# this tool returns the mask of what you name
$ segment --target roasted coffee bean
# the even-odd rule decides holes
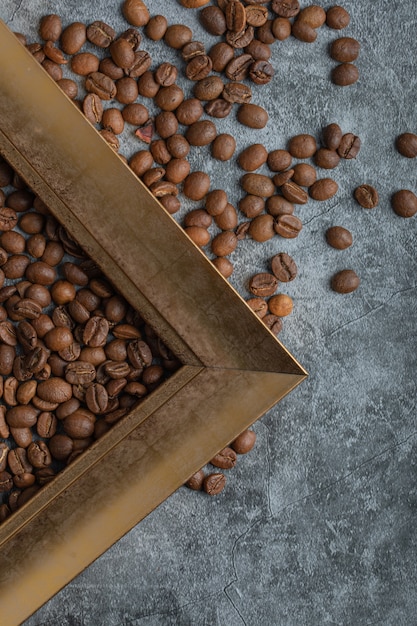
[[[95,414],[101,413],[105,411],[107,407],[108,403],[108,394],[106,388],[102,385],[98,383],[92,383],[87,389],[85,398],[87,406],[90,411]]]
[[[230,82],[225,85],[222,94],[222,98],[228,102],[232,104],[236,103],[241,104],[249,103],[252,97],[252,91],[248,86],[238,82]]]
[[[395,143],[397,149],[400,154],[408,158],[417,158],[417,135],[413,133],[407,132],[398,136]]]
[[[319,201],[323,201],[327,200],[331,198],[336,194],[338,190],[338,186],[337,182],[332,179],[328,178],[324,178],[316,181],[309,189],[309,195],[315,200]]]
[[[359,54],[360,49],[360,45],[358,41],[350,37],[342,37],[335,40],[331,43],[330,50],[330,55],[332,59],[341,63],[350,63],[356,60]]]
[[[194,226],[201,227],[206,229],[210,227],[213,221],[211,215],[204,209],[195,209],[186,214],[184,221],[184,227]]]
[[[268,16],[268,11],[266,7],[261,6],[254,4],[250,4],[245,7],[246,17],[246,22],[250,25],[254,27],[259,27],[266,23]]]
[[[154,72],[154,78],[157,83],[162,86],[169,86],[175,83],[178,75],[178,71],[175,66],[168,62],[164,62],[158,66]]]
[[[244,149],[240,154],[237,159],[238,165],[244,170],[249,172],[254,171],[261,167],[267,160],[268,156],[268,153],[265,147],[261,144],[253,144]]]
[[[208,54],[212,61],[212,69],[217,72],[223,72],[228,63],[233,59],[234,55],[234,51],[233,47],[228,44],[224,42],[219,42],[213,46],[210,50]]]
[[[224,87],[223,81],[220,77],[216,76],[208,76],[198,81],[195,86],[193,91],[195,96],[198,100],[207,101],[211,101],[216,99],[222,94]]]
[[[213,190],[207,194],[205,201],[205,208],[207,213],[211,216],[217,216],[221,214],[225,210],[228,203],[227,195],[225,191],[219,189],[217,190]]]
[[[236,142],[235,138],[231,135],[227,133],[223,133],[218,135],[211,145],[211,154],[215,159],[223,161],[229,160],[233,155],[235,151],[236,146]]]
[[[44,68],[52,78],[56,81],[61,80],[63,77],[63,71],[61,67],[61,66],[54,62],[49,59],[45,58],[42,64]]]
[[[228,102],[222,98],[218,98],[214,100],[211,100],[205,104],[204,109],[207,114],[218,119],[222,119],[228,116],[232,109],[232,103]]]
[[[271,314],[267,314],[262,320],[265,325],[273,334],[278,335],[282,330],[283,326],[282,319],[275,315]]]
[[[391,205],[394,211],[398,216],[406,218],[413,217],[417,212],[417,197],[412,191],[403,189],[398,191],[392,196],[391,201]]]
[[[292,313],[293,307],[293,302],[290,296],[286,294],[278,294],[273,296],[272,296],[268,302],[268,307],[270,312],[275,315],[279,317],[285,317]]]
[[[299,40],[306,43],[311,43],[315,42],[317,38],[317,34],[316,30],[309,25],[309,24],[297,19],[292,25],[291,32],[292,35]]]
[[[378,205],[379,201],[379,195],[376,189],[370,185],[364,184],[354,189],[354,196],[356,200],[363,208],[372,209]]]
[[[141,74],[138,80],[138,90],[140,95],[144,97],[151,98],[155,97],[161,87],[156,82],[154,79],[153,74],[148,68],[146,71]]]
[[[50,40],[54,42],[60,38],[62,30],[62,25],[61,18],[56,14],[50,14],[42,17],[40,21],[39,31],[40,37],[46,41]]]
[[[164,40],[167,45],[175,49],[180,50],[188,43],[192,40],[192,32],[190,28],[184,25],[180,24],[173,24],[168,27],[164,35]]]
[[[284,282],[289,282],[295,279],[297,275],[297,267],[295,261],[286,253],[281,252],[274,256],[271,261],[271,268],[273,273],[279,281]]]
[[[264,272],[252,276],[249,282],[249,291],[254,295],[260,297],[268,297],[274,294],[278,286],[278,280],[274,275]]]
[[[246,13],[244,5],[238,0],[230,0],[227,4],[225,10],[226,26],[228,30],[237,33],[243,31],[246,26]]]
[[[0,229],[3,231],[10,231],[16,226],[18,219],[17,215],[15,210],[9,207],[0,207]]]
[[[210,461],[211,464],[221,469],[230,469],[234,467],[236,463],[237,459],[236,452],[230,447],[226,447],[216,454]]]
[[[294,157],[298,159],[306,159],[312,157],[316,151],[317,147],[316,140],[312,135],[306,134],[301,134],[291,138],[288,145],[288,150],[290,154]]]
[[[274,69],[271,63],[264,60],[257,60],[250,65],[249,72],[249,78],[256,84],[262,85],[267,84],[271,81],[274,75]]]
[[[143,0],[124,0],[121,7],[123,15],[129,24],[133,26],[145,26],[149,21],[150,17],[149,12]]]
[[[209,120],[201,120],[194,123],[188,127],[185,133],[185,136],[190,145],[195,146],[202,146],[210,144],[215,139],[217,134],[217,130],[215,124]]]
[[[16,355],[16,351],[14,347],[9,345],[4,344],[0,344],[0,373],[2,376],[6,376],[10,375],[13,369],[13,365]]]
[[[317,5],[311,5],[306,7],[301,10],[297,17],[297,21],[302,22],[308,24],[311,28],[316,29],[321,27],[325,23],[326,19],[326,11],[321,7]]]
[[[70,399],[72,395],[72,389],[71,384],[61,378],[53,377],[45,381],[40,382],[37,387],[37,394],[41,400],[45,400],[47,402],[56,403],[60,404]]]
[[[227,31],[226,19],[225,15],[222,10],[218,7],[214,6],[210,6],[201,10],[199,14],[200,22],[207,32],[213,35],[217,36],[221,36]]]
[[[346,159],[351,159],[356,158],[360,150],[361,145],[361,141],[359,137],[351,133],[345,133],[342,137],[337,151],[340,157]]]
[[[185,71],[186,77],[190,80],[194,81],[198,81],[203,79],[209,75],[212,69],[212,63],[211,58],[207,55],[203,54],[199,54],[188,61]]]
[[[151,17],[145,27],[145,33],[148,38],[154,41],[160,41],[164,36],[167,29],[168,25],[167,19],[162,15],[156,15]]]
[[[73,22],[66,27],[63,31],[60,40],[60,45],[64,53],[70,55],[76,54],[82,47],[86,41],[87,37],[86,32],[86,28],[85,24],[78,22]]]
[[[263,242],[267,241],[273,237],[275,233],[274,230],[274,218],[270,215],[259,215],[252,220],[248,229],[248,235],[253,239],[258,242]]]
[[[359,78],[359,71],[356,65],[349,63],[344,63],[337,66],[332,70],[331,77],[333,83],[339,86],[348,86],[355,83]]]
[[[300,219],[293,215],[282,215],[277,217],[274,223],[274,229],[276,233],[282,237],[287,238],[293,238],[297,237],[302,229],[302,223]]]
[[[253,312],[261,319],[265,317],[268,311],[268,306],[266,301],[261,298],[255,297],[246,301],[246,303]]]
[[[328,244],[334,248],[342,250],[346,249],[352,245],[353,241],[352,235],[350,231],[340,226],[334,226],[327,229],[326,234],[326,240]]]
[[[252,450],[255,444],[256,440],[256,434],[253,430],[247,429],[240,434],[229,446],[238,454],[246,454]]]
[[[201,117],[203,113],[203,107],[199,99],[195,98],[189,98],[191,99],[184,100],[178,107],[175,112],[175,114],[179,123],[188,126],[198,121]]]
[[[1,471],[0,474],[0,493],[5,493],[11,490],[13,486],[13,482],[11,474],[10,474],[6,471]]]
[[[213,496],[217,495],[222,492],[225,487],[226,483],[226,477],[221,473],[212,473],[205,477],[203,483],[203,488],[205,492],[209,495]]]
[[[80,408],[65,418],[62,422],[65,433],[70,437],[74,439],[84,439],[90,437],[94,432],[94,426],[96,419],[94,414],[87,409]]]
[[[152,354],[149,345],[145,342],[139,339],[129,342],[128,349],[128,357],[130,362],[135,368],[140,369],[151,365],[152,361]]]
[[[314,156],[314,160],[317,166],[326,169],[331,169],[336,168],[340,161],[340,157],[336,150],[331,150],[327,148],[321,148],[317,150]]]
[[[210,187],[210,180],[209,176],[204,172],[200,171],[196,171],[191,173],[185,178],[183,186],[183,191],[184,195],[192,200],[202,200],[208,192]]]
[[[103,108],[102,103],[100,97],[96,94],[90,93],[84,98],[83,103],[83,110],[84,114],[90,123],[95,124],[100,124],[103,114]]]
[[[116,96],[116,100],[121,103],[126,105],[134,103],[138,96],[138,89],[136,80],[131,76],[126,76],[121,78],[116,81],[116,87],[117,91]],[[105,124],[103,121],[103,127]]]
[[[242,187],[248,194],[255,195],[265,198],[270,197],[274,194],[275,190],[275,186],[269,177],[262,174],[249,173],[241,176],[240,182]]]
[[[354,291],[359,287],[360,281],[359,277],[353,270],[349,269],[344,270],[340,271],[333,276],[331,280],[331,287],[334,291],[338,293],[345,294],[350,293]]]
[[[202,490],[205,476],[204,472],[201,468],[200,470],[191,476],[186,483],[185,483],[187,487],[193,490]]]
[[[287,18],[291,18],[296,16],[300,11],[300,6],[298,0],[272,0],[271,7],[272,11],[279,16]]]
[[[48,439],[55,435],[57,428],[57,419],[52,412],[43,412],[39,414],[36,427],[38,435],[43,438],[47,438]]]
[[[294,205],[283,197],[279,195],[275,195],[267,199],[265,206],[268,213],[275,217],[286,214],[292,214],[294,211]]]
[[[248,194],[239,201],[239,208],[246,217],[251,219],[255,217],[263,212],[265,208],[265,201],[261,197]]]
[[[264,128],[266,126],[269,117],[267,111],[261,106],[249,103],[245,103],[240,106],[237,113],[237,118],[239,122],[251,128],[260,129]]]
[[[230,230],[234,230],[238,225],[238,217],[237,212],[235,208],[232,204],[228,203],[226,207],[222,213],[214,218],[216,224],[220,229],[225,231]]]
[[[227,65],[225,69],[225,73],[228,78],[233,81],[239,81],[243,80],[248,76],[249,70],[253,63],[253,59],[250,54],[242,54],[238,56],[233,58]]]
[[[13,482],[15,486],[19,489],[26,489],[30,487],[35,483],[36,479],[35,475],[31,473],[21,473],[23,474],[15,475],[13,478]]]
[[[245,53],[250,54],[253,59],[259,61],[269,61],[271,54],[271,48],[269,45],[262,42],[254,38],[250,43],[245,49]],[[249,6],[255,6],[254,4]]]
[[[37,441],[30,444],[27,449],[27,455],[29,463],[35,468],[41,468],[48,467],[52,463],[52,459],[47,445],[42,441]]]
[[[232,275],[233,271],[233,265],[227,258],[223,257],[217,257],[212,260],[213,264],[223,277],[227,279]]]
[[[306,204],[308,201],[308,196],[307,192],[294,182],[290,180],[281,185],[281,191],[285,199],[295,204]],[[275,183],[275,176],[274,181]]]
[[[37,420],[38,412],[33,406],[29,405],[18,405],[11,408],[7,409],[6,414],[6,422],[10,428],[29,428],[35,425]]]
[[[104,74],[100,72],[94,72],[86,77],[85,86],[87,92],[94,93],[99,96],[103,100],[110,100],[116,96],[117,89],[115,84],[113,80]]]
[[[211,242],[211,249],[214,255],[218,257],[222,257],[229,256],[236,248],[238,240],[235,234],[231,231],[225,231],[220,233],[213,238]]]
[[[292,160],[292,156],[287,150],[277,149],[269,152],[267,160],[268,167],[274,172],[280,172],[285,170],[291,166]]]
[[[226,40],[228,44],[237,49],[245,48],[253,40],[254,36],[254,28],[248,24],[245,29],[238,32],[230,31],[231,30],[226,31]],[[259,38],[259,32],[258,35]]]
[[[327,10],[326,21],[327,26],[333,29],[340,30],[348,26],[350,22],[350,17],[348,12],[341,6],[336,5],[331,7]]]
[[[101,48],[108,48],[115,39],[116,33],[114,29],[106,23],[102,21],[95,21],[87,27],[86,34],[88,40],[95,45]]]
[[[87,52],[82,52],[84,53],[79,53],[73,56],[71,60],[71,69],[74,73],[82,76],[86,76],[93,72],[97,72],[99,68],[99,60],[97,56],[91,53]]]
[[[314,167],[306,163],[299,163],[294,166],[293,171],[292,181],[297,184],[304,187],[309,187],[315,183],[317,178],[317,173]]]
[[[291,169],[280,172],[276,174],[272,177],[273,182],[276,186],[277,187],[281,187],[286,183],[290,182],[294,173],[294,169]]]
[[[109,323],[105,318],[97,316],[93,316],[87,322],[83,332],[83,340],[86,345],[93,347],[103,346],[106,342],[107,337],[109,330]]]
[[[167,87],[161,87],[155,97],[155,102],[157,106],[163,110],[172,111],[178,108],[184,98],[184,94],[181,88],[175,84]]]

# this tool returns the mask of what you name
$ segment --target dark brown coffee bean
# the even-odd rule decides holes
[[[350,293],[354,291],[359,287],[360,281],[359,277],[354,271],[349,269],[344,270],[340,271],[333,276],[331,280],[331,287],[334,291],[338,293],[345,294]]]
[[[16,212],[14,209],[7,207],[0,207],[0,229],[3,231],[10,231],[16,226],[18,219]]]
[[[0,474],[0,493],[5,493],[11,490],[13,486],[13,482],[11,474],[10,474],[6,471],[1,471]]]
[[[249,173],[242,176],[240,182],[243,189],[249,194],[259,196],[264,198],[272,196],[275,192],[275,187],[273,183],[269,177],[264,175],[260,174]]]
[[[66,381],[72,385],[86,385],[90,383],[95,379],[96,375],[96,371],[94,365],[88,362],[82,361],[75,361],[68,363],[65,369],[65,377]]]
[[[363,208],[372,209],[376,207],[379,202],[379,196],[377,191],[372,185],[363,184],[355,189],[354,196],[356,200]]]
[[[109,330],[109,324],[107,320],[103,317],[93,316],[87,322],[83,332],[83,340],[86,345],[93,347],[97,347],[102,346],[106,343],[107,337]]]
[[[267,84],[271,81],[274,75],[274,69],[271,63],[264,60],[257,60],[250,65],[249,72],[249,78],[256,84],[262,85]]]
[[[340,30],[348,26],[350,22],[350,17],[348,12],[341,6],[336,5],[331,7],[327,10],[326,21],[327,26],[333,29]]]
[[[243,30],[238,32],[230,31],[231,30],[226,31],[226,40],[228,44],[237,49],[245,48],[253,40],[254,36],[254,28],[249,25]],[[258,39],[259,37],[259,33],[258,31]]]
[[[247,218],[251,219],[259,215],[264,211],[265,207],[265,201],[261,197],[248,194],[239,201],[239,208],[242,212]]]
[[[269,61],[271,54],[271,48],[269,45],[262,42],[254,38],[250,43],[245,49],[245,53],[250,54],[254,60],[263,61]],[[248,5],[251,6],[256,6],[254,5]]]
[[[180,105],[184,98],[184,94],[182,89],[178,86],[174,84],[167,87],[161,87],[155,97],[155,103],[163,110],[170,111],[174,111]]]
[[[103,106],[100,97],[94,93],[90,93],[84,98],[83,103],[83,110],[84,114],[89,121],[93,124],[100,124],[103,114]]]
[[[162,15],[156,15],[151,17],[146,25],[145,29],[145,33],[148,38],[154,41],[160,41],[164,36],[166,32],[168,25],[167,19]]]
[[[236,142],[235,138],[231,135],[227,133],[223,133],[218,135],[211,145],[211,153],[214,158],[223,161],[229,160],[233,155],[235,151],[236,146]]]
[[[303,21],[297,19],[292,25],[291,32],[292,35],[299,40],[306,43],[312,43],[316,41],[317,37],[317,31],[308,24]]]
[[[337,193],[338,189],[338,184],[332,179],[328,178],[324,178],[316,181],[309,189],[309,195],[315,200],[319,201],[323,201],[327,200],[331,198]]]
[[[97,94],[102,100],[109,100],[115,97],[117,92],[116,86],[113,80],[104,74],[100,72],[95,72],[87,76],[85,83],[85,87],[88,92]]]
[[[102,21],[95,21],[87,27],[86,34],[88,40],[95,45],[101,48],[108,48],[115,39],[116,33],[114,29],[106,23]]]
[[[396,147],[399,153],[404,156],[408,158],[413,158],[417,157],[417,135],[413,133],[408,132],[402,134],[397,137],[396,142]]]
[[[62,24],[61,19],[58,15],[54,14],[50,14],[42,17],[40,21],[39,31],[40,37],[46,41],[50,40],[54,42],[60,38],[62,30]]]
[[[398,191],[392,196],[391,201],[391,205],[394,211],[398,216],[406,218],[413,217],[417,212],[417,197],[412,191],[403,189]]]
[[[299,163],[294,166],[292,180],[295,183],[303,187],[309,187],[315,183],[317,178],[317,173],[314,167],[306,163]]]
[[[86,41],[87,38],[86,33],[86,28],[85,24],[78,22],[73,22],[66,27],[63,31],[61,36],[60,43],[62,49],[65,54],[72,55],[77,53],[82,47]]]
[[[230,103],[235,103],[242,104],[249,103],[252,97],[252,91],[248,86],[238,82],[230,82],[225,85],[222,94],[223,99]]]
[[[152,353],[150,348],[148,344],[140,339],[138,339],[130,342],[128,346],[128,357],[130,362],[135,368],[140,369],[147,367],[152,364]]]
[[[69,400],[72,396],[72,386],[66,381],[57,377],[52,377],[45,381],[40,382],[37,387],[37,394],[41,400],[53,403],[58,403],[60,404]]]
[[[210,116],[218,119],[222,119],[228,116],[232,109],[232,103],[228,102],[222,98],[216,98],[218,99],[211,100],[206,103],[204,107],[205,112]]]
[[[225,69],[225,73],[228,78],[233,81],[239,81],[243,80],[248,76],[249,70],[253,63],[253,58],[248,54],[241,54],[230,61],[227,65]]]
[[[240,167],[244,170],[249,172],[254,171],[262,166],[266,161],[268,157],[268,153],[265,147],[261,144],[252,144],[242,151],[238,157],[237,161]]]
[[[234,467],[237,460],[237,456],[235,451],[231,447],[226,447],[216,454],[209,462],[216,467],[223,469],[230,469]]]
[[[297,22],[302,22],[308,24],[311,28],[316,29],[321,27],[325,23],[326,19],[326,12],[321,6],[315,5],[311,5],[306,7],[301,10],[297,17]]]
[[[37,420],[38,412],[33,406],[29,405],[19,405],[8,409],[6,412],[6,421],[10,428],[29,428],[35,425]]]
[[[225,191],[219,189],[217,190],[213,190],[207,194],[205,201],[205,208],[207,213],[211,216],[217,216],[221,214],[225,210],[228,203],[227,195]]]
[[[226,26],[228,30],[237,33],[243,31],[246,25],[246,13],[244,5],[238,0],[230,0],[227,4],[225,10]]]
[[[249,291],[254,295],[260,297],[268,297],[274,294],[278,286],[278,280],[274,275],[264,272],[252,276],[249,282]]]
[[[247,429],[240,434],[229,446],[238,454],[246,454],[252,450],[255,444],[256,440],[256,433],[252,430]]]
[[[272,11],[281,17],[290,18],[295,17],[300,11],[300,6],[298,0],[272,0],[271,7]]]
[[[294,157],[298,159],[304,159],[312,157],[316,151],[317,147],[316,140],[312,135],[306,134],[302,134],[295,136],[289,141],[288,148],[289,153]]]
[[[0,344],[0,373],[2,376],[6,376],[10,375],[13,369],[13,365],[16,355],[16,351],[14,347],[9,345],[4,344]]]
[[[274,223],[274,229],[276,233],[282,237],[287,238],[293,238],[297,237],[302,229],[302,223],[300,219],[293,215],[282,215],[277,217]]]
[[[275,217],[286,214],[293,214],[294,210],[294,204],[290,202],[283,197],[279,195],[275,195],[267,199],[265,206],[268,213]]]
[[[361,145],[361,141],[359,137],[351,133],[345,133],[342,137],[337,151],[340,157],[346,159],[351,159],[356,158],[360,150]]]
[[[11,208],[17,212],[21,212],[28,211],[33,205],[34,199],[34,195],[26,189],[19,189],[14,191],[7,196],[7,205]]]
[[[80,408],[71,414],[63,420],[63,427],[66,434],[73,439],[84,439],[91,436],[94,432],[94,426],[96,419],[92,412],[84,408]]]
[[[344,63],[337,66],[332,70],[331,77],[333,83],[339,86],[348,86],[355,83],[359,78],[359,71],[357,67],[353,64],[349,63]]]
[[[209,101],[214,100],[222,94],[224,86],[223,80],[217,76],[208,76],[198,81],[195,86],[193,91],[196,98],[203,101]]]
[[[308,196],[307,192],[294,182],[290,180],[281,185],[281,191],[285,199],[292,203],[297,204],[306,204],[308,201]],[[274,179],[275,182],[275,176]]]
[[[202,42],[198,41],[191,41],[182,48],[181,53],[182,58],[187,62],[195,58],[195,57],[205,55],[205,46]],[[210,68],[211,66],[211,58],[210,60]]]
[[[233,59],[234,55],[234,51],[233,47],[228,44],[224,42],[219,42],[213,46],[210,50],[208,54],[212,61],[212,67],[213,71],[218,72],[223,72],[228,63]]]
[[[331,150],[327,148],[321,148],[317,150],[314,156],[314,160],[316,165],[324,169],[332,169],[338,166],[340,161],[340,157],[336,150]]]
[[[201,468],[200,470],[191,476],[186,483],[185,483],[188,488],[198,491],[198,490],[202,490],[203,486],[203,483],[205,476],[204,472]]]
[[[209,120],[202,120],[194,123],[188,127],[185,133],[185,136],[190,145],[195,146],[202,146],[210,144],[215,139],[217,134],[217,130],[215,124]]]
[[[252,220],[248,229],[248,235],[253,239],[258,242],[263,242],[267,241],[273,237],[275,233],[274,230],[274,218],[270,215],[259,215]]]
[[[223,231],[214,237],[211,243],[211,249],[214,255],[218,257],[224,257],[230,255],[236,248],[238,241],[236,235],[231,231]]]
[[[52,412],[42,412],[38,417],[37,424],[36,426],[38,435],[43,438],[50,438],[55,435],[57,427],[57,419]]]
[[[28,447],[27,452],[28,460],[34,468],[41,468],[48,467],[52,463],[52,459],[48,447],[45,442],[41,441],[37,441],[31,443]]]
[[[211,34],[216,36],[220,36],[224,34],[227,30],[226,19],[225,15],[222,10],[218,7],[214,6],[210,6],[202,9],[199,14],[200,22],[207,32]]]
[[[265,127],[268,121],[269,116],[265,109],[261,106],[249,103],[245,103],[240,106],[237,113],[237,118],[239,122],[251,128],[261,129]]]
[[[183,46],[190,42],[192,39],[192,32],[190,28],[182,24],[173,24],[168,27],[164,35],[164,42],[169,46],[175,49],[179,50],[183,48]]]
[[[188,175],[184,181],[183,188],[183,192],[185,196],[193,200],[202,200],[208,192],[210,187],[210,177],[205,172],[201,171],[195,171]]]
[[[33,465],[29,462],[26,449],[22,447],[18,447],[9,451],[6,445],[6,451],[8,451],[7,461],[10,471],[15,475],[20,475],[25,473],[29,473],[33,471]]]
[[[123,15],[128,23],[134,26],[145,26],[149,21],[150,17],[149,12],[143,0],[124,0],[121,7]]]
[[[254,27],[259,27],[266,23],[268,16],[268,11],[266,7],[261,6],[257,4],[250,4],[245,7],[246,15],[246,22],[250,25]]]
[[[352,235],[350,231],[340,226],[334,226],[327,229],[326,234],[326,240],[328,244],[334,248],[342,250],[346,249],[352,245],[353,241]]]
[[[87,389],[85,398],[87,406],[90,411],[95,414],[103,413],[106,409],[108,404],[108,394],[106,388],[102,385],[98,383],[92,383]]]
[[[266,301],[261,298],[255,297],[246,301],[246,303],[253,312],[261,319],[265,317],[268,311],[268,306]]]
[[[205,492],[209,495],[213,496],[217,495],[222,492],[225,487],[226,483],[226,477],[221,473],[212,473],[205,477],[203,483],[203,488]]]
[[[42,63],[43,67],[54,80],[57,81],[61,80],[63,77],[63,71],[61,67],[61,66],[47,58],[46,57]]]
[[[360,43],[356,40],[350,37],[342,37],[333,41],[330,46],[330,55],[332,59],[341,63],[350,63],[356,60],[359,54],[360,48]]]
[[[285,253],[281,252],[274,256],[271,261],[271,268],[273,273],[279,281],[284,282],[289,282],[295,279],[297,275],[297,267],[295,262],[292,257]]]
[[[91,53],[87,52],[82,52],[84,53],[79,53],[73,56],[71,60],[71,69],[74,73],[82,76],[86,76],[93,72],[97,72],[99,68],[99,60],[97,56]]]

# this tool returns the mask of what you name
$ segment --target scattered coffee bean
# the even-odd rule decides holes
[[[346,249],[352,245],[353,241],[352,235],[350,231],[340,226],[334,226],[327,229],[326,234],[326,239],[328,244],[334,248],[341,250]]]
[[[260,297],[266,297],[270,296],[274,294],[278,286],[278,282],[277,278],[273,275],[268,273],[260,273],[251,277],[249,284],[249,291],[254,295]]]
[[[273,273],[279,281],[284,282],[288,282],[294,280],[297,275],[297,267],[295,261],[286,253],[281,252],[274,256],[271,261],[271,268]]]
[[[395,145],[399,153],[403,156],[410,158],[417,158],[417,135],[413,133],[408,132],[402,134],[397,137]]]
[[[372,209],[378,205],[379,201],[379,196],[377,190],[372,186],[367,184],[363,184],[354,190],[354,196],[356,200],[363,208]]]
[[[398,216],[406,218],[413,217],[417,212],[417,197],[412,191],[403,189],[398,191],[392,196],[391,201],[391,205],[394,211]]]
[[[360,281],[359,277],[353,270],[349,269],[345,269],[337,273],[332,277],[331,282],[331,287],[334,291],[338,293],[345,294],[350,293],[354,291],[359,287]]]
[[[293,301],[291,297],[285,294],[278,294],[271,297],[268,302],[268,308],[271,313],[280,317],[286,317],[292,312],[293,308]]]

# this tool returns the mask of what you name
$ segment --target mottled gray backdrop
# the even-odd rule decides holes
[[[393,141],[400,132],[417,130],[416,107],[417,14],[415,0],[344,0],[353,20],[342,34],[358,38],[362,46],[359,62],[360,82],[348,88],[335,87],[328,78],[334,64],[327,52],[329,43],[340,34],[323,27],[315,44],[307,45],[293,39],[273,45],[274,82],[255,91],[253,101],[264,105],[271,115],[268,127],[258,133],[237,125],[234,116],[218,123],[219,132],[237,133],[238,151],[255,142],[262,142],[270,149],[284,147],[291,136],[305,131],[319,137],[321,127],[333,121],[362,138],[363,147],[356,161],[342,162],[333,174],[340,187],[336,197],[325,203],[311,202],[297,211],[305,226],[295,240],[273,239],[262,245],[246,239],[231,258],[236,267],[231,282],[245,298],[248,279],[253,273],[268,269],[268,258],[283,250],[293,255],[299,267],[299,277],[284,289],[295,301],[294,313],[285,320],[281,339],[311,374],[307,381],[256,424],[257,448],[230,472],[226,490],[216,499],[182,488],[27,621],[26,626],[84,625],[89,626],[254,626],[385,625],[412,626],[417,623],[416,517],[417,441],[416,408],[416,270],[417,216],[408,220],[397,217],[390,208],[390,194],[402,187],[417,191],[416,163],[397,154]],[[34,42],[39,17],[46,13],[59,12],[65,25],[72,21],[106,20],[120,32],[128,26],[120,14],[120,1],[55,0],[1,0],[0,17]],[[208,160],[209,148],[193,149],[192,167],[207,169],[215,187],[224,187],[235,204],[240,197],[237,166]],[[171,23],[185,22],[191,26],[195,37],[210,46],[216,41],[198,26],[197,11],[185,10],[175,1],[147,0],[151,14],[164,12]],[[347,266],[356,270],[362,281],[357,292],[343,297],[328,288],[332,273]],[[355,244],[343,253],[328,247],[323,236],[327,227],[337,224],[351,229]],[[377,186],[382,201],[372,212],[360,208],[352,197],[353,189],[362,182]],[[178,53],[145,39],[142,46],[151,52],[155,63],[168,59],[181,63]],[[135,149],[131,141],[125,150]]]

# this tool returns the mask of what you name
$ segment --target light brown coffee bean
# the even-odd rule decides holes
[[[72,396],[72,386],[66,381],[57,377],[52,377],[45,381],[40,382],[37,387],[37,394],[41,400],[45,400],[47,402],[56,403],[60,404],[69,400]]]
[[[286,214],[293,214],[294,210],[294,204],[290,202],[283,197],[279,195],[275,195],[269,198],[268,198],[265,204],[266,209],[269,214],[275,217]]]
[[[183,192],[185,196],[193,200],[199,200],[203,199],[208,192],[210,187],[210,177],[205,172],[199,171],[195,171],[188,175],[185,179],[183,185]]]
[[[227,29],[226,18],[225,13],[219,7],[215,6],[210,6],[203,9],[199,14],[200,22],[207,32],[211,34],[216,36],[220,36],[224,35]]]
[[[240,153],[237,159],[239,166],[246,171],[250,172],[254,171],[262,166],[266,161],[268,157],[268,153],[265,147],[261,144],[252,144]]]
[[[294,182],[290,180],[284,183],[281,187],[281,191],[285,199],[292,203],[297,204],[306,204],[308,201],[308,196],[307,192]]]
[[[87,37],[86,32],[86,28],[85,24],[78,22],[73,22],[66,27],[63,31],[61,36],[60,43],[62,49],[65,54],[72,55],[78,53],[86,41]]]
[[[236,248],[238,241],[236,235],[231,231],[224,231],[216,235],[212,240],[211,245],[211,249],[214,255],[218,257],[224,257],[230,255]]]
[[[278,294],[273,296],[272,296],[268,302],[268,307],[271,313],[280,317],[285,317],[292,313],[293,307],[293,301],[291,297],[286,294]]]
[[[211,155],[216,159],[222,161],[226,161],[230,159],[233,155],[235,151],[236,147],[236,141],[234,137],[230,134],[226,133],[218,134],[211,146]]]
[[[145,33],[147,37],[153,41],[160,41],[164,36],[166,32],[168,25],[167,19],[162,15],[156,15],[151,17],[145,27]]]
[[[309,193],[312,198],[318,201],[323,201],[327,200],[331,198],[336,194],[338,190],[338,186],[337,182],[332,179],[328,178],[324,178],[316,181],[309,189]]]
[[[287,238],[296,238],[302,230],[302,224],[301,220],[297,217],[293,215],[281,215],[276,218],[274,225],[274,229],[276,233],[282,237]]]
[[[134,26],[145,26],[149,21],[150,17],[149,12],[143,0],[124,0],[121,7],[123,15],[128,23]]]
[[[249,227],[248,232],[249,236],[253,239],[258,242],[263,242],[267,241],[273,237],[275,233],[274,228],[274,218],[270,215],[259,215],[252,220]]]
[[[312,157],[317,150],[317,146],[315,138],[311,135],[307,134],[302,134],[294,136],[290,139],[288,146],[288,150],[290,154],[294,157],[298,159],[304,159]]]
[[[275,186],[272,181],[268,176],[261,174],[249,173],[242,176],[240,180],[240,184],[246,193],[253,195],[259,196],[264,198],[271,197],[275,192]]]
[[[237,118],[239,122],[251,128],[260,129],[264,128],[268,121],[269,117],[267,111],[261,106],[249,103],[245,103],[240,106],[237,113]]]
[[[256,440],[256,434],[253,430],[247,429],[240,434],[229,446],[238,454],[246,454],[252,450],[255,444]]]
[[[327,26],[333,29],[340,30],[348,26],[350,22],[350,16],[346,9],[341,6],[336,5],[331,7],[327,10],[326,21]]]
[[[343,134],[342,130],[339,125],[335,123],[331,123],[323,129],[322,134],[325,147],[331,150],[338,150],[342,139]]]

